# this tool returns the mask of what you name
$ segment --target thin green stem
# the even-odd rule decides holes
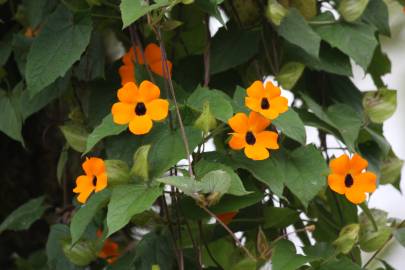
[[[378,231],[378,227],[376,222],[373,216],[366,203],[363,203],[359,205],[360,207],[363,211],[372,224],[373,227],[375,231]]]

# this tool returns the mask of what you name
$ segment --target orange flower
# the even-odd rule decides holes
[[[136,83],[135,72],[135,68],[134,64],[137,63],[142,65],[145,63],[140,50],[137,46],[136,51],[136,56],[133,49],[132,47],[122,58],[123,64],[119,69],[119,73],[121,78],[122,86],[129,82],[133,82]],[[162,58],[161,55],[160,47],[153,43],[151,43],[146,47],[144,52],[147,63],[152,71],[153,72],[161,76],[163,76]],[[171,76],[172,64],[171,62],[167,60],[168,67],[170,76]]]
[[[336,192],[343,195],[344,194],[349,201],[355,204],[359,204],[365,201],[366,197],[365,193],[375,191],[376,187],[376,177],[375,173],[363,171],[367,168],[368,164],[367,160],[363,159],[359,154],[354,154],[351,160],[348,155],[344,154],[330,162],[329,166],[332,172],[328,177],[328,184],[331,189]]]
[[[237,214],[238,212],[234,211],[236,212],[227,212],[217,215],[217,216],[224,224],[228,225]]]
[[[148,133],[151,129],[153,125],[152,121],[159,121],[165,119],[168,114],[169,101],[160,98],[160,90],[158,86],[148,81],[143,81],[139,88],[132,82],[126,83],[123,87],[119,89],[117,94],[119,101],[112,106],[112,110],[113,119],[116,124],[123,125],[129,124],[129,130],[136,135],[140,135]]]
[[[106,239],[101,250],[97,256],[103,259],[104,259],[110,264],[114,263],[120,255],[119,250],[119,245],[115,242],[110,239]],[[97,237],[101,238],[100,237],[102,236],[102,232],[101,230],[97,230]]]
[[[90,195],[93,191],[98,192],[106,188],[107,186],[107,175],[105,165],[103,160],[95,157],[87,158],[86,157],[86,161],[82,165],[85,175],[78,176],[76,180],[76,186],[73,190],[74,193],[79,193],[77,200],[82,203],[85,203]]]
[[[284,97],[280,96],[281,94],[281,90],[270,82],[267,82],[265,87],[261,81],[255,81],[247,90],[247,95],[248,95],[245,99],[245,105],[251,110],[259,113],[268,119],[273,120],[279,116],[279,114],[286,112],[288,109],[288,100]]]
[[[233,130],[232,136],[229,142],[230,147],[235,150],[239,150],[244,148],[245,155],[251,159],[256,160],[262,160],[267,159],[270,155],[268,149],[278,149],[279,147],[277,142],[278,136],[276,132],[264,130],[271,124],[271,121],[255,112],[251,112],[249,117],[244,113],[238,113],[228,120],[228,124]]]

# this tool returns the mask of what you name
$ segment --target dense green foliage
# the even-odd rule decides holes
[[[341,154],[358,154],[368,161],[368,171],[377,176],[377,185],[392,185],[398,189],[403,161],[396,157],[382,131],[382,124],[396,111],[396,91],[387,87],[381,77],[391,72],[390,60],[380,47],[380,35],[390,37],[387,2],[382,0],[121,0],[0,0],[0,146],[1,152],[0,269],[107,269],[111,270],[142,269],[257,269],[271,262],[273,270],[313,269],[324,270],[393,269],[378,253],[394,238],[405,247],[405,223],[379,209],[368,209],[367,204],[356,205],[327,185],[330,161]],[[228,121],[236,114],[250,111],[245,104],[247,91],[254,81],[270,81],[291,92],[288,111],[273,118],[269,130],[277,132],[279,149],[270,151],[270,158],[254,160],[230,147],[229,136],[234,134]],[[111,108],[117,101],[117,90],[123,87],[120,76],[123,55],[131,49],[140,50],[131,71],[138,87],[145,80],[154,82],[160,89],[160,98],[169,100],[169,116],[162,117],[153,116],[153,127],[142,135],[134,135],[131,124],[117,124],[117,113]],[[88,199],[82,205],[73,191],[77,177],[87,173],[85,157],[99,157],[105,169],[91,176],[99,182],[106,174],[108,185],[98,191],[95,183]],[[358,65],[374,80],[375,88],[362,93],[351,81],[353,63]],[[307,144],[306,126],[314,128],[319,136],[319,144]],[[365,263],[361,258],[360,251],[375,252],[375,257]],[[148,45],[153,44],[160,48],[153,57],[148,54]],[[137,107],[135,114],[144,115],[152,107]],[[287,239],[291,233],[296,234],[301,243],[297,245]],[[402,10],[403,1],[397,1],[397,8]]]

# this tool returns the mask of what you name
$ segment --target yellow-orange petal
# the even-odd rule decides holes
[[[245,135],[246,134],[238,133],[234,133],[236,134],[232,134],[232,136],[228,143],[231,149],[238,150],[242,149],[246,146]]]
[[[338,174],[331,174],[329,175],[328,176],[328,186],[329,186],[331,190],[340,194],[345,194],[346,190],[345,181],[345,176]]]
[[[95,192],[98,192],[106,188],[107,186],[108,181],[107,174],[108,173],[104,172],[96,176],[96,183]]]
[[[133,104],[137,103],[137,102],[140,98],[140,94],[137,86],[132,82],[127,82],[123,87],[118,90],[117,94],[119,101],[126,103]]]
[[[258,111],[261,115],[270,120],[274,120],[275,119],[279,116],[279,112],[275,109],[273,107],[269,107],[271,108],[265,110],[261,109]]]
[[[81,203],[85,204],[87,200],[89,196],[90,196],[94,189],[90,189],[83,191],[77,196],[77,200]]]
[[[119,102],[113,104],[111,111],[113,118],[114,123],[121,125],[126,124],[128,124],[133,117],[135,117],[135,111],[134,113],[135,105],[136,104],[131,104]]]
[[[365,192],[358,189],[356,189],[352,187],[352,188],[347,189],[346,193],[345,194],[346,198],[351,202],[355,204],[360,204],[366,200],[366,196]]]
[[[281,91],[279,87],[275,86],[272,82],[268,81],[265,86],[266,96],[267,96],[271,99],[277,97],[281,95]]]
[[[228,120],[228,124],[233,130],[234,131],[238,133],[243,133],[243,134],[247,132],[249,128],[248,123],[248,116],[244,113],[238,113],[236,114]]]
[[[142,82],[139,87],[139,92],[141,97],[144,102],[149,102],[155,99],[159,98],[160,94],[160,90],[158,86],[147,80],[146,80]]]
[[[276,132],[270,131],[262,131],[262,132],[255,134],[256,139],[256,143],[261,145],[267,148],[272,149],[279,149],[279,146],[277,141],[278,139],[278,135]]]
[[[286,112],[288,109],[288,102],[287,98],[280,96],[270,99],[270,108],[272,108],[279,112],[280,114]]]
[[[104,161],[102,159],[95,157],[90,157],[92,158],[87,158],[85,162],[83,162],[82,167],[86,174],[86,175],[91,176],[96,176],[100,174],[105,172],[106,170]]]
[[[155,99],[148,103],[146,103],[147,113],[151,119],[155,121],[159,121],[164,119],[167,117],[168,113],[169,103],[167,100],[161,99]]]
[[[264,87],[262,82],[260,81],[256,81],[252,83],[250,87],[247,88],[247,93],[248,97],[252,97],[255,98],[260,99],[265,95],[264,91]]]
[[[170,76],[164,76],[164,71],[166,68],[167,67],[163,67],[163,61],[159,61],[161,60],[154,62],[153,62],[149,65],[151,70],[155,73],[163,77],[167,78]],[[172,64],[170,61],[166,61],[168,70],[168,73],[171,77]]]
[[[76,178],[76,186],[73,190],[74,193],[80,193],[87,190],[92,189],[92,190],[94,189],[93,182],[92,183],[93,177],[91,176],[85,175],[81,175]]]
[[[368,165],[368,161],[362,158],[359,154],[355,153],[350,161],[350,170],[353,174],[357,174],[366,169]]]
[[[151,43],[147,45],[144,52],[147,63],[149,65],[152,63],[159,62],[160,60],[160,63],[162,58],[161,55],[161,51],[159,46],[154,43]]]
[[[261,100],[257,98],[251,97],[245,97],[245,106],[251,110],[254,111],[259,112],[261,109],[260,104],[261,106]]]
[[[269,151],[263,146],[262,146],[258,144],[253,144],[255,145],[246,145],[244,151],[245,155],[249,158],[253,160],[262,160],[267,159],[270,155]]]
[[[354,175],[354,184],[358,189],[363,191],[364,192],[374,192],[376,189],[376,185],[377,177],[374,173],[370,172],[366,172],[356,175]]]
[[[135,77],[134,65],[124,65],[119,68],[119,73],[121,80],[122,87],[123,86],[127,83],[131,82],[134,83],[136,82]]]
[[[129,123],[129,129],[133,134],[138,135],[142,135],[148,133],[151,129],[153,125],[152,121],[148,115],[138,116],[137,114]]]
[[[255,133],[258,133],[266,129],[271,123],[271,121],[259,113],[252,111],[251,113],[250,111],[248,123],[250,130],[251,130]]]
[[[349,157],[345,154],[343,154],[340,156],[330,161],[329,167],[331,168],[332,172],[336,174],[345,175],[349,173],[350,167],[350,161]]]

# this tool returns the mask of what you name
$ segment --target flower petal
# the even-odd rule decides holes
[[[243,133],[243,134],[247,132],[249,127],[248,126],[248,118],[246,114],[244,113],[238,113],[236,114],[228,120],[228,124],[233,130],[234,131],[238,133]]]
[[[351,202],[355,204],[360,204],[366,200],[366,196],[365,192],[358,189],[354,188],[354,186],[348,189],[347,190],[345,194],[347,199]]]
[[[242,149],[245,147],[246,143],[244,134],[238,133],[234,133],[236,134],[232,134],[232,136],[228,143],[231,149],[238,150]]]
[[[254,98],[261,99],[264,95],[264,89],[262,81],[254,81],[251,86],[247,88],[247,95]]]
[[[138,135],[142,135],[147,133],[151,130],[153,123],[152,125],[152,121],[148,115],[138,116],[136,115],[129,123],[129,129],[133,134]]]
[[[148,103],[146,103],[147,113],[151,119],[155,121],[159,121],[164,119],[167,117],[168,113],[169,103],[167,100],[161,99],[156,99]]]
[[[271,81],[268,81],[265,86],[266,95],[271,99],[277,97],[281,95],[281,91],[279,87],[275,86]]]
[[[124,65],[119,68],[119,74],[121,79],[121,83],[123,86],[127,83],[131,82],[135,83],[136,82],[135,77],[134,66],[132,65]]]
[[[376,188],[376,183],[377,177],[374,173],[370,172],[366,172],[356,175],[354,175],[354,186],[360,190],[361,190],[364,192],[374,192]]]
[[[147,45],[144,52],[147,63],[149,65],[156,62],[161,62],[162,57],[161,56],[161,52],[160,47],[153,43],[151,43]]]
[[[340,194],[345,194],[346,190],[345,181],[345,176],[337,174],[331,174],[329,175],[328,176],[328,184],[331,190],[332,190]]]
[[[287,98],[280,96],[278,97],[277,97],[270,99],[270,108],[274,109],[275,110],[280,114],[286,112],[288,109],[288,102]]]
[[[353,174],[357,174],[364,170],[368,165],[368,161],[362,158],[359,154],[355,153],[350,161],[350,169]]]
[[[122,60],[125,66],[126,65],[133,65],[135,60],[135,56],[134,51],[132,46],[128,51],[128,52],[123,55]]]
[[[73,190],[74,193],[80,193],[89,189],[94,189],[94,187],[92,181],[92,176],[85,175],[81,175],[76,178],[76,186]]]
[[[95,192],[98,192],[106,188],[107,186],[107,173],[104,172],[96,176],[97,178],[95,190]]]
[[[330,161],[329,167],[331,168],[332,172],[336,174],[345,175],[349,172],[350,168],[350,160],[349,158],[345,153],[337,158]]]
[[[268,119],[267,119],[259,113],[255,112],[251,111],[253,112],[250,112],[249,119],[248,123],[249,127],[253,132],[258,133],[266,129],[271,123],[272,122]]]
[[[269,151],[264,147],[258,144],[253,144],[255,145],[246,145],[244,152],[247,157],[253,160],[262,160],[267,159],[270,155]]]
[[[106,172],[105,164],[103,160],[99,158],[95,157],[90,157],[92,158],[87,158],[85,162],[83,162],[82,167],[86,174],[86,175],[91,176],[95,176],[100,174]]]
[[[139,89],[140,95],[142,99],[144,102],[148,102],[153,100],[159,98],[160,94],[160,90],[158,86],[147,80],[144,80],[140,85]]]
[[[259,99],[252,97],[245,97],[245,106],[249,108],[250,110],[258,112],[261,110],[260,104],[261,104]]]
[[[90,196],[94,189],[90,189],[83,191],[78,195],[77,200],[81,203],[86,203],[87,200],[89,196]]]
[[[270,108],[265,110],[261,109],[259,111],[261,115],[270,120],[274,120],[275,119],[279,116],[279,112],[278,111],[271,107]]]
[[[139,99],[140,97],[138,87],[132,82],[127,82],[123,87],[118,90],[117,94],[119,101],[126,103],[132,104],[136,103]]]
[[[259,133],[258,133],[255,135],[256,139],[256,143],[261,145],[267,148],[272,149],[279,149],[279,146],[277,141],[278,139],[278,135],[276,132],[270,131],[263,131]]]
[[[161,60],[160,60],[156,62],[152,62],[150,65],[150,69],[155,73],[163,77],[164,77],[164,70],[162,65],[163,65]],[[166,61],[168,67],[169,73],[170,77],[171,75],[172,67],[172,63],[170,61]],[[168,78],[168,76],[165,76],[165,78]]]
[[[124,103],[120,102],[116,102],[118,103],[113,104],[111,111],[113,118],[114,123],[122,125],[124,124],[128,124],[133,117],[135,117],[135,111],[134,113],[135,105],[133,104]]]

